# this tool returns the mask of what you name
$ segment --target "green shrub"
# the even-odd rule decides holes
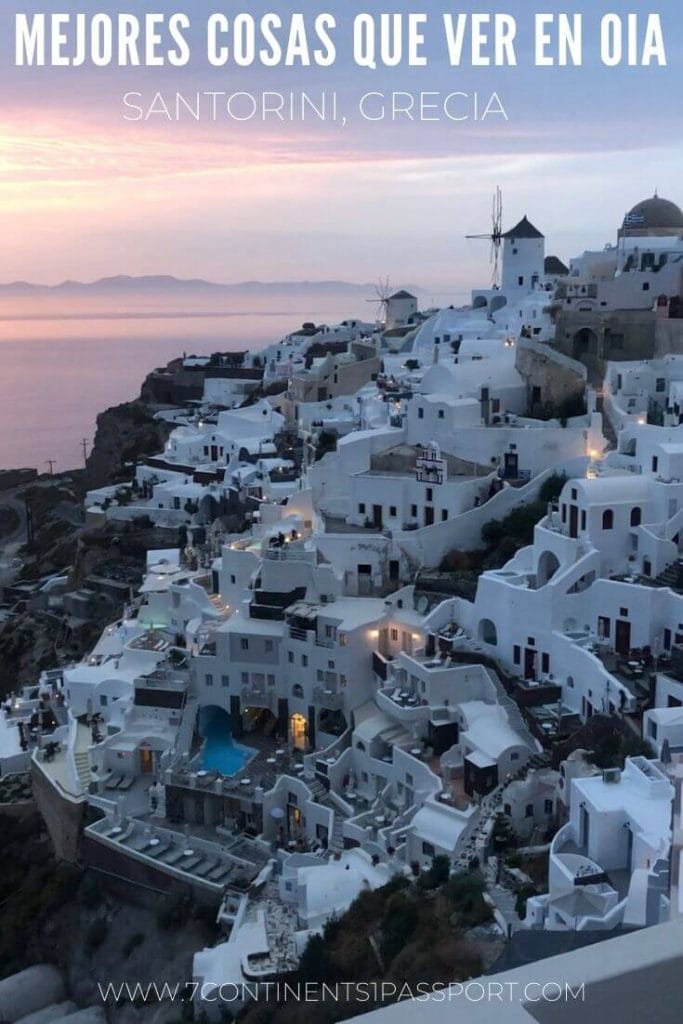
[[[403,893],[396,893],[390,898],[381,923],[382,939],[381,946],[383,954],[387,959],[393,959],[409,941],[413,935],[418,919],[418,910],[411,898]]]
[[[557,500],[568,478],[566,473],[559,473],[555,472],[543,482],[539,490],[539,500],[545,503]]]

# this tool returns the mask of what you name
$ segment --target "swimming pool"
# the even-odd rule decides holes
[[[225,776],[235,775],[254,755],[256,750],[234,742],[231,733],[229,716],[224,710],[216,706],[201,707],[199,714],[198,731],[204,742],[201,755],[201,767],[207,771],[216,771]]]

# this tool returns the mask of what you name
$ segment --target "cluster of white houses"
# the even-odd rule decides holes
[[[82,662],[50,673],[9,703],[0,719],[0,758],[6,769],[31,757],[36,794],[61,855],[73,857],[78,844],[91,863],[155,884],[184,886],[217,903],[230,935],[195,958],[195,976],[206,984],[276,977],[292,969],[309,936],[361,892],[442,853],[457,867],[486,861],[497,814],[505,814],[522,841],[532,842],[552,831],[548,894],[529,899],[526,927],[583,930],[646,926],[679,914],[683,725],[683,359],[675,355],[683,262],[683,213],[657,196],[629,213],[614,246],[563,265],[545,254],[543,235],[525,218],[505,236],[502,287],[476,292],[469,308],[418,311],[416,298],[402,291],[386,301],[386,323],[306,327],[260,353],[259,391],[253,392],[255,357],[204,378],[202,400],[158,414],[175,423],[164,451],[140,464],[130,485],[89,493],[86,511],[91,524],[143,515],[169,530],[169,549],[151,553],[141,589]],[[559,496],[540,510],[532,541],[501,567],[481,573],[471,600],[454,590],[441,566],[449,554],[482,549],[482,527],[538,500],[561,473]],[[590,752],[574,752],[550,769],[550,747],[596,716],[609,716],[649,746],[649,755],[628,758],[623,770],[594,768]],[[247,528],[235,533],[225,523],[246,509]],[[85,806],[101,816],[84,826]],[[40,728],[47,712],[56,728]]]

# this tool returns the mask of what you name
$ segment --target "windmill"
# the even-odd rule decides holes
[[[390,280],[388,276],[379,279],[375,287],[375,298],[366,300],[367,302],[372,303],[376,306],[376,314],[375,318],[377,322],[385,322],[387,317],[387,309],[388,303],[391,293]]]
[[[492,266],[492,287],[497,290],[500,286],[500,250],[503,238],[502,229],[502,194],[501,189],[497,187],[493,197],[492,212],[492,228],[491,233],[467,235],[467,239],[490,239],[491,245],[490,262]]]

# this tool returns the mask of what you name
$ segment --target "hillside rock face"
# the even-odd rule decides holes
[[[161,452],[166,442],[170,431],[169,425],[154,418],[155,409],[139,399],[110,408],[98,415],[95,440],[86,464],[85,481],[89,489],[104,486],[132,477],[134,464],[144,456]]]

